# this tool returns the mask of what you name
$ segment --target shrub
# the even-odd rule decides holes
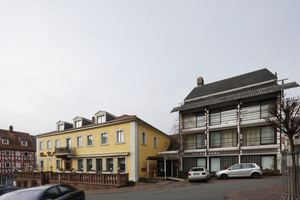
[[[135,182],[133,181],[128,181],[125,186],[135,186]]]
[[[274,170],[266,169],[264,170],[263,171],[263,175],[266,176],[276,176],[281,175],[280,171],[277,169]]]
[[[146,182],[148,182],[146,178],[142,177],[139,177],[138,182],[148,183]]]

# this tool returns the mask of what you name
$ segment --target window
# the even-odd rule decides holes
[[[10,168],[11,167],[11,163],[10,162],[6,162],[5,164],[5,168]]]
[[[91,135],[87,135],[87,146],[92,146],[93,144],[93,136]]]
[[[2,138],[2,144],[10,145],[9,144],[9,139],[7,138]]]
[[[59,148],[60,147],[60,143],[59,139],[56,139],[55,142],[55,148]]]
[[[157,138],[158,137],[154,136],[154,148],[157,148]]]
[[[55,199],[59,197],[59,192],[57,187],[52,187],[54,188],[51,188],[44,192],[44,193],[41,199],[45,200],[48,199]]]
[[[230,107],[224,108],[221,110],[221,124],[229,124],[236,123],[237,121],[237,108],[233,106],[234,107]]]
[[[11,154],[12,153],[8,150],[6,151],[5,152],[5,156],[10,156]]]
[[[246,128],[242,129],[243,146],[252,146],[268,144],[274,144],[276,143],[275,139],[275,135],[276,133],[274,129],[273,128],[269,126],[264,126],[266,127],[256,127]]]
[[[100,144],[103,145],[107,145],[108,143],[108,134],[106,133],[101,133],[101,137],[100,140],[101,138]]]
[[[82,136],[77,136],[77,147],[82,147]]]
[[[42,159],[40,162],[40,169],[43,169],[44,167],[44,161]]]
[[[268,111],[269,107],[273,105],[274,105],[275,101],[271,101],[273,100],[269,101],[265,101],[261,103],[260,111],[261,115],[260,117],[263,118],[269,117],[271,116],[269,112]]]
[[[122,130],[118,130],[116,134],[116,138],[117,136],[116,140],[117,142],[116,141],[117,144],[122,143],[124,143],[124,131]]]
[[[206,123],[205,117],[205,113],[203,112],[199,113],[196,114],[197,127],[204,127]]]
[[[196,142],[196,148],[205,148],[205,139],[206,141],[205,134],[203,133],[199,133],[198,135],[197,133]]]
[[[102,172],[103,168],[102,170],[102,158],[97,158],[96,161],[96,171],[97,173]]]
[[[64,130],[64,126],[65,125],[61,124],[59,125],[58,126],[58,131],[63,131]]]
[[[62,196],[66,194],[70,193],[74,191],[74,188],[72,186],[68,185],[60,185],[58,186],[60,191],[61,191],[61,194],[60,195]]]
[[[26,140],[22,140],[21,143],[22,146],[28,146],[28,144]]]
[[[242,168],[241,164],[237,164],[235,165],[234,165],[230,168],[233,170],[237,170]]]
[[[263,169],[267,169],[274,170],[275,162],[275,156],[261,156],[261,165]]]
[[[113,158],[106,158],[106,170],[112,172],[113,172],[114,167],[113,164]]]
[[[43,141],[40,141],[39,145],[40,143],[40,150],[43,150],[44,149],[43,145]]]
[[[77,170],[82,171],[83,171],[83,159],[78,159],[77,162]]]
[[[78,128],[82,126],[82,121],[75,121],[75,128]]]
[[[235,130],[225,130],[227,131],[222,131],[221,134],[221,147],[232,147],[237,146],[237,134]]]
[[[97,123],[104,123],[105,121],[105,115],[101,115],[97,117]]]
[[[119,172],[125,172],[126,170],[125,158],[118,158],[118,166]]]
[[[86,164],[87,170],[88,171],[94,170],[93,169],[93,160],[91,159],[87,159],[86,162],[87,166]]]
[[[50,150],[51,148],[51,140],[47,140],[47,150]]]
[[[220,132],[211,132],[210,135],[210,147],[214,148],[219,147],[221,147],[220,134]]]
[[[210,113],[210,124],[211,126],[218,125],[221,123],[221,115],[220,110],[212,110]]]
[[[56,160],[56,169],[59,169],[60,167],[60,160]]]
[[[143,132],[142,133],[141,141],[142,145],[146,145],[146,134],[147,133]]]
[[[273,128],[269,126],[265,127],[261,127],[261,144],[274,144],[275,142],[275,132]]]
[[[206,158],[197,158],[196,163],[197,161],[197,167],[205,167],[206,169]]]
[[[66,147],[71,147],[71,138],[66,138]]]
[[[183,117],[184,128],[195,128],[196,126],[196,114],[194,113],[190,114],[188,114]]]

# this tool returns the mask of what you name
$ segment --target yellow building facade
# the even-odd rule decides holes
[[[153,176],[153,173],[149,173],[149,169],[157,169],[157,163],[153,161],[149,163],[146,159],[150,156],[155,156],[162,151],[166,151],[170,143],[170,137],[164,133],[134,115],[125,115],[117,117],[107,112],[99,111],[95,115],[91,120],[81,117],[74,118],[72,123],[61,121],[57,122],[57,130],[52,132],[37,135],[37,159],[39,171],[68,171],[98,173],[129,173],[129,180],[137,181],[139,177]]]

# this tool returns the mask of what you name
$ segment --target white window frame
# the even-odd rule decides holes
[[[2,144],[9,145],[9,139],[7,138],[2,138]]]
[[[127,163],[126,157],[117,157],[117,164],[118,170],[120,170],[119,167],[120,169],[119,164],[119,159],[124,159],[125,163],[125,170],[121,172],[124,172],[122,173],[126,172],[127,168],[126,162]]]
[[[67,141],[70,140],[70,146],[69,147],[72,147],[72,141],[71,137],[66,137],[65,140],[65,146],[68,147],[68,143]]]
[[[125,142],[124,130],[123,129],[121,130],[117,130],[116,133],[116,144],[124,144]]]
[[[96,121],[97,119],[97,124],[102,123],[103,123],[107,120],[105,120],[105,115],[99,115],[101,116],[97,116]]]
[[[77,159],[77,165],[78,166],[76,166],[78,171],[83,171],[84,169],[84,159]],[[82,162],[82,169],[77,168],[79,167],[79,162],[78,161],[81,160]]]
[[[52,148],[51,140],[47,140],[47,150],[51,150]]]
[[[93,146],[93,134],[88,134],[86,137],[86,146],[90,147]],[[91,144],[88,144],[89,140],[89,137],[91,137]]]
[[[159,147],[158,146],[158,140],[156,136],[155,135],[153,139],[154,147],[155,148]]]
[[[82,147],[82,136],[77,136],[76,139],[76,146],[78,147]],[[78,139],[80,138],[81,139],[80,142],[80,144],[78,143],[79,141]]]
[[[104,132],[100,133],[100,145],[108,145],[108,133],[107,132]],[[103,139],[103,135],[106,135],[106,141],[104,144]]]
[[[44,160],[40,160],[40,168],[41,170],[44,169]]]
[[[61,167],[61,161],[58,159],[56,159],[56,169],[60,169]]]
[[[28,146],[28,142],[25,140],[21,140],[21,145],[24,146]]]
[[[147,145],[147,136],[146,132],[142,131],[141,136],[141,144],[143,145]]]
[[[60,146],[60,141],[61,140],[57,139],[55,141],[55,148],[59,148]]]
[[[58,131],[63,131],[64,129],[64,125],[63,124],[59,124],[58,127]]]
[[[82,121],[80,120],[76,121],[75,122],[75,128],[78,128],[82,126]]]
[[[43,141],[40,141],[39,144],[39,148],[40,150],[44,150],[44,148]]]
[[[8,150],[5,151],[5,156],[11,156],[11,152]]]
[[[5,162],[5,168],[11,168],[11,163],[9,162]]]

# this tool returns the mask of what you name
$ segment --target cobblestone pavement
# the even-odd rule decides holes
[[[160,181],[153,183],[136,183],[135,186],[116,188],[105,189],[91,190],[86,190],[85,193],[109,193],[124,192],[150,190],[156,190],[172,188],[192,185],[203,184],[212,184],[225,181],[228,182],[239,181],[242,179],[237,179],[221,180],[213,178],[208,182],[203,182],[189,183],[188,180],[174,182],[168,180],[164,181]],[[224,198],[227,200],[279,200],[282,195],[282,185],[278,186],[271,186],[259,188],[250,189],[238,191],[229,194]],[[281,177],[276,176],[274,177],[261,177],[264,179],[280,179]]]

